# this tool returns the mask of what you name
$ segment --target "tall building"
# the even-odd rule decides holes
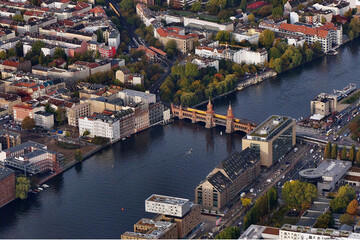
[[[78,125],[78,120],[80,116],[88,116],[92,114],[90,103],[86,102],[80,104],[75,106],[76,107],[70,108],[67,112],[68,124],[72,126],[77,127]]]
[[[275,162],[279,160],[296,144],[296,135],[295,122],[290,117],[273,115],[268,118],[257,127],[248,134],[242,139],[242,148],[245,149],[249,147],[260,153],[260,162],[262,166],[269,167]]]
[[[15,199],[16,195],[15,194],[15,172],[8,168],[0,167],[0,208]]]
[[[220,210],[224,208],[226,204],[235,198],[241,190],[254,181],[260,175],[260,160],[258,151],[251,148],[245,148],[241,153],[236,152],[218,164],[214,170],[207,176],[206,180],[202,181],[195,189],[195,202],[206,209]]]
[[[122,139],[126,137],[130,137],[131,135],[135,133],[135,113],[133,109],[131,108],[127,109],[125,109],[121,110],[116,113],[116,117],[119,119],[120,125],[120,138]]]
[[[311,113],[312,115],[317,114],[322,116],[323,117],[330,115],[331,113],[336,111],[337,102],[337,98],[328,94],[323,93],[319,95],[315,98],[315,99],[311,101]]]

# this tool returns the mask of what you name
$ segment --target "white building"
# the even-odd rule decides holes
[[[144,92],[133,90],[127,89],[126,89],[119,91],[117,94],[117,96],[123,99],[125,105],[129,105],[129,104],[133,103],[137,104],[143,102],[141,103],[145,103],[149,104],[152,103],[156,103],[156,95],[148,92]]]
[[[360,239],[360,234],[347,231],[338,230],[327,228],[328,229],[320,228],[314,228],[302,226],[286,224],[280,229],[279,235],[279,239],[282,240],[310,240],[317,239],[315,240],[336,239]]]
[[[197,26],[202,29],[210,29],[214,30],[215,29],[219,31],[233,31],[234,29],[234,24],[233,22],[221,24],[213,22],[211,22],[195,18],[185,17],[183,19],[184,23],[184,27],[197,27]]]
[[[248,64],[264,64],[265,60],[266,62],[268,58],[267,50],[263,49],[259,51],[252,51],[248,48],[244,48],[234,53],[234,62],[239,64],[243,63]]]
[[[224,49],[209,47],[203,46],[205,47],[198,46],[200,47],[196,47],[195,52],[195,54],[201,57],[216,59],[220,60],[223,59],[227,59],[233,61],[233,57],[234,51],[229,49]]]
[[[187,213],[190,211],[191,206],[191,202],[187,199],[173,197],[161,195],[154,194],[149,197],[149,198],[145,200],[145,211],[148,212],[152,213],[163,214],[178,217],[182,217]]]
[[[192,61],[192,63],[198,65],[199,68],[214,67],[218,72],[219,70],[219,60],[207,58],[194,58]]]
[[[120,44],[120,32],[116,30],[115,30],[111,32],[108,39],[108,46],[111,47],[115,47],[116,51],[117,50]]]
[[[295,24],[293,23],[299,22],[299,16],[297,12],[290,12],[290,24]]]
[[[237,41],[240,42],[244,40],[245,40],[253,44],[257,44],[259,40],[260,33],[258,32],[254,29],[250,29],[246,31],[240,30],[242,31],[235,31],[231,33],[231,37]]]
[[[120,139],[120,124],[119,119],[105,115],[101,114],[97,114],[99,115],[95,115],[87,117],[81,117],[78,119],[79,129],[79,134],[82,135],[87,131],[89,132],[89,136],[92,137],[100,137],[109,138],[111,142],[112,141],[115,141]]]
[[[350,9],[350,5],[349,2],[344,1],[341,1],[332,3],[327,5],[324,5],[317,3],[314,4],[313,7],[318,10],[331,10],[333,13],[333,15],[337,15],[344,16],[345,13]],[[354,5],[353,3],[352,5]]]
[[[35,113],[34,112],[34,117],[35,125],[41,127],[45,129],[52,129],[52,128],[54,125],[54,115],[51,113],[49,113],[44,111],[40,111]]]

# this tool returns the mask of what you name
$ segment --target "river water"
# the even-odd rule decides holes
[[[133,229],[133,224],[143,217],[152,217],[153,214],[144,213],[144,200],[154,193],[194,199],[194,188],[217,164],[235,150],[241,150],[242,133],[225,134],[223,128],[205,129],[203,125],[190,123],[185,121],[176,121],[168,126],[157,126],[142,132],[105,150],[48,182],[49,188],[38,194],[32,195],[25,201],[17,200],[0,209],[0,238],[119,238],[124,231]],[[230,101],[236,117],[248,119],[259,123],[272,114],[279,114],[294,117],[307,116],[310,112],[310,100],[321,92],[330,92],[334,89],[341,89],[351,82],[360,84],[359,51],[360,39],[344,46],[338,55],[324,57],[304,66],[289,71],[275,78],[254,86],[215,102],[214,108],[217,113],[225,114]],[[193,148],[191,154],[186,153]]]

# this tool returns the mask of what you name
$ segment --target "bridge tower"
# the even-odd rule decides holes
[[[205,127],[207,128],[211,128],[215,126],[214,121],[214,113],[213,106],[210,100],[210,98],[207,106]]]
[[[231,105],[231,104],[230,102],[229,107],[227,111],[226,120],[226,133],[232,133],[234,130],[234,117],[235,119]]]

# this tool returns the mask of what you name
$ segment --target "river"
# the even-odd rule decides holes
[[[38,194],[32,195],[25,201],[17,200],[0,209],[0,238],[119,238],[124,231],[133,229],[133,224],[143,217],[153,217],[144,211],[144,200],[154,193],[194,199],[194,188],[217,164],[235,150],[241,150],[242,133],[225,134],[223,128],[205,129],[203,125],[190,123],[186,121],[175,121],[173,124],[155,127],[139,133],[124,141],[119,142],[48,182],[49,188]],[[321,92],[330,92],[334,89],[341,89],[352,81],[360,86],[359,50],[360,40],[357,40],[343,47],[338,55],[320,58],[309,64],[289,71],[277,77],[246,89],[215,102],[214,108],[217,113],[225,114],[230,101],[236,117],[248,119],[259,123],[272,114],[288,115],[296,118],[310,114],[310,100]],[[185,154],[192,148],[191,154]]]

